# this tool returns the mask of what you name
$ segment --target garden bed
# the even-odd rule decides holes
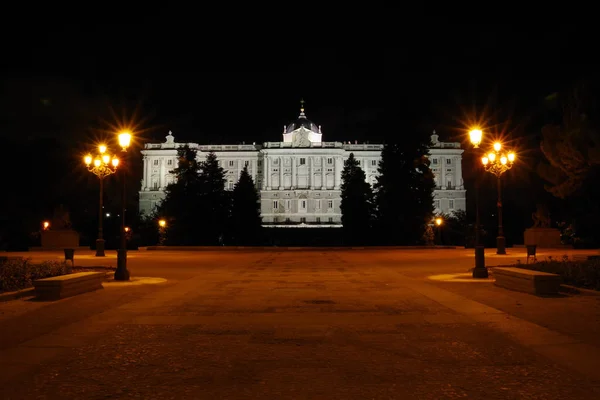
[[[516,263],[515,267],[557,274],[561,276],[564,284],[586,289],[590,289],[600,291],[600,259],[580,260],[569,259],[566,255],[560,259],[556,259],[549,257],[545,260],[538,260],[529,264]]]
[[[64,261],[44,261],[38,264],[32,263],[30,259],[8,259],[5,261],[0,262],[0,293],[16,291],[32,287],[32,282],[37,279],[40,279],[68,274],[72,272],[71,265]]]

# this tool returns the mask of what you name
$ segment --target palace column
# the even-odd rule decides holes
[[[459,191],[464,184],[462,174],[462,158],[463,157],[459,156],[455,158],[456,166],[455,170],[456,170],[455,174],[456,178],[455,180],[456,182],[456,186]]]
[[[271,190],[271,161],[270,157],[266,156],[265,157],[265,174],[266,174],[265,178],[267,188],[265,189],[270,190]]]
[[[314,180],[313,173],[313,157],[308,157],[309,166],[309,170],[308,185],[309,189],[313,190],[314,189],[314,185],[313,178]]]
[[[279,190],[283,190],[284,188],[284,157],[279,157]]]
[[[325,181],[326,176],[325,173],[326,157],[322,157],[321,160],[321,167],[322,165],[321,171],[322,175],[321,182],[321,188],[322,190],[326,189],[326,179]]]
[[[340,187],[341,177],[341,172],[342,170],[341,165],[342,161],[341,157],[337,157],[333,160],[335,160],[334,179],[334,187],[337,191]]]
[[[163,156],[162,158],[161,156],[159,163],[159,188],[162,190],[165,186],[165,165],[166,161]]]
[[[149,176],[148,169],[149,171],[148,164],[148,158],[147,156],[143,156],[143,173],[142,190],[144,190],[144,191],[148,189]]]
[[[445,157],[440,157],[440,186],[443,190],[445,187],[445,181],[446,183],[445,174]]]
[[[297,180],[296,177],[296,157],[292,156],[291,159],[292,168],[291,181],[291,189],[295,189],[296,187]]]

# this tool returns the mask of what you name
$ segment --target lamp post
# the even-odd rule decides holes
[[[515,155],[512,151],[506,154],[501,152],[502,147],[501,143],[497,142],[493,146],[493,151],[491,151],[481,159],[486,171],[494,174],[497,178],[497,186],[498,198],[497,202],[498,212],[498,235],[496,240],[497,248],[497,254],[506,254],[506,243],[503,230],[502,213],[501,177],[502,174],[512,168],[515,159]]]
[[[129,281],[130,275],[127,266],[127,237],[126,239],[127,234],[125,222],[126,206],[126,177],[125,173],[126,171],[123,167],[122,178],[122,206],[121,215],[122,219],[121,224],[121,241],[117,256],[117,268],[114,275],[114,280],[125,281]],[[127,165],[127,150],[131,142],[132,135],[128,132],[123,132],[118,135],[118,140],[122,150],[122,157],[126,167]]]
[[[440,245],[442,244],[441,239],[441,226],[443,222],[443,219],[439,217],[435,219],[435,223],[437,227],[438,244]]]
[[[108,148],[104,145],[98,145],[98,154],[94,157],[90,154],[86,155],[83,159],[88,170],[94,174],[99,178],[100,185],[99,204],[99,212],[98,235],[96,242],[96,257],[105,257],[104,247],[105,249],[105,242],[103,238],[103,179],[115,172],[119,163],[119,159],[106,153]]]
[[[485,246],[482,245],[480,239],[480,229],[481,231],[480,222],[479,198],[480,184],[480,177],[477,173],[475,187],[476,185],[475,196],[476,211],[475,234],[475,266],[472,271],[472,278],[488,278],[488,271],[485,265]],[[472,129],[469,133],[469,137],[475,152],[479,147],[483,138],[483,132],[479,129]],[[474,164],[478,166],[478,163]]]

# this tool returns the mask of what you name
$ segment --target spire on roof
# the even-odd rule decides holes
[[[306,118],[304,107],[304,101],[302,98],[300,101],[301,106],[300,109],[300,113],[299,118]]]

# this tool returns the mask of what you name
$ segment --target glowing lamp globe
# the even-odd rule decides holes
[[[474,129],[469,132],[469,134],[471,143],[473,144],[476,149],[481,143],[482,139],[482,131],[478,129]]]
[[[123,150],[125,150],[129,147],[131,140],[132,135],[128,132],[123,132],[118,135],[118,138],[119,144]]]

